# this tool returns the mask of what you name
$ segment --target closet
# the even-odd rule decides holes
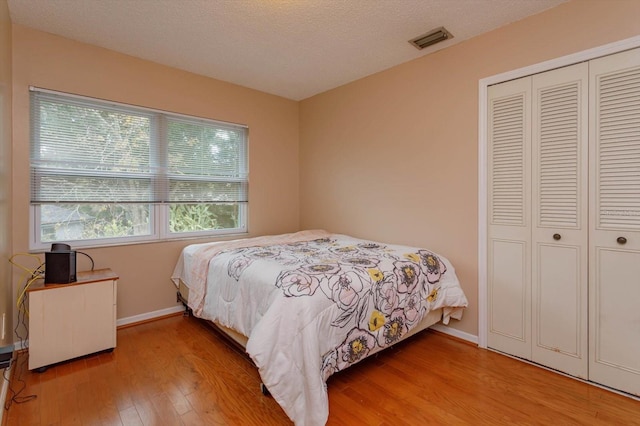
[[[640,396],[640,48],[498,84],[488,88],[488,210],[487,215],[488,347],[588,380]]]

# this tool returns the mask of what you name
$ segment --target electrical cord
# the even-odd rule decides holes
[[[32,276],[36,275],[40,275],[44,272],[43,268],[44,264],[39,256],[29,253],[18,253],[10,256],[9,262],[15,266],[21,269],[27,274]],[[14,261],[14,257],[15,258],[19,256],[23,256],[36,259],[38,262],[38,266],[32,270]]]
[[[78,251],[76,253],[82,254],[83,255],[87,257],[88,257],[91,262],[91,271],[95,270],[94,269],[94,261],[92,257],[86,253]]]
[[[33,394],[22,396],[21,395],[26,388],[26,382],[23,377],[23,376],[27,369],[27,360],[26,351],[22,350],[21,352],[17,352],[14,364],[16,370],[13,375],[14,380],[13,383],[9,380],[8,396],[4,406],[5,410],[9,410],[9,409],[13,403],[21,404],[37,398],[37,395]],[[28,338],[28,327],[25,320],[27,315],[25,304],[25,298],[23,298],[18,313],[18,323],[15,328],[14,331],[19,340],[21,346],[23,349]],[[24,336],[19,333],[20,325],[27,332]],[[14,390],[14,385],[18,384],[18,388]]]
[[[26,307],[26,300],[28,295],[27,290],[37,279],[42,278],[44,272],[43,268],[44,264],[38,256],[27,253],[19,253],[14,255],[9,259],[10,263],[18,267],[24,271],[22,279],[25,283],[16,301],[18,320],[14,329],[15,334],[18,339],[21,348],[24,348],[29,335],[29,331],[26,319],[28,315],[28,311]],[[14,384],[7,376],[8,367],[4,372],[2,377],[7,380],[9,385],[8,390],[10,394],[4,404],[4,409],[8,410],[13,403],[23,403],[38,398],[35,394],[21,396],[21,394],[26,388],[26,382],[23,378],[23,375],[26,370],[26,362],[28,357],[23,355],[27,352],[23,350],[16,353],[16,358],[13,364],[16,370],[13,374],[14,380]],[[33,271],[13,260],[18,256],[27,256],[38,260],[38,265]],[[12,387],[16,382],[19,384],[17,390]],[[20,329],[25,330],[25,335],[21,334]]]
[[[16,303],[19,313],[22,306],[28,316],[28,311],[23,302],[29,287],[38,279],[43,277],[45,263],[36,255],[28,253],[19,253],[12,256],[9,260],[10,263],[18,267],[24,271],[20,281],[27,281],[16,301]],[[39,263],[37,267],[33,270],[31,270],[24,266],[14,261],[14,258],[19,256],[26,256],[37,259]]]

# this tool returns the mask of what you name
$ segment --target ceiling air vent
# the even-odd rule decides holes
[[[449,32],[443,27],[440,27],[425,34],[408,41],[418,49],[421,50],[427,47],[442,41],[453,38],[453,35]]]

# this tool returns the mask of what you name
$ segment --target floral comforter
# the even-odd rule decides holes
[[[447,324],[450,318],[460,319],[467,300],[460,286],[452,265],[443,257],[424,249],[378,243],[320,231],[305,231],[283,237],[262,237],[199,247],[193,252],[192,267],[199,274],[191,274],[185,280],[197,297],[189,299],[189,304],[200,317],[218,322],[248,336],[247,351],[259,369],[262,380],[272,395],[296,425],[324,425],[328,417],[328,402],[326,381],[329,376],[399,341],[413,329],[429,311],[443,308],[443,322]],[[173,278],[184,278],[187,274],[182,260],[176,267]],[[202,271],[206,269],[206,284],[199,282]]]

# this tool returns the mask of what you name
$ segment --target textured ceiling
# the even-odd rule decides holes
[[[8,0],[12,22],[185,70],[296,100],[300,100],[446,47],[560,4],[567,0]],[[421,51],[409,44],[409,40],[443,25],[453,34],[454,38]]]

